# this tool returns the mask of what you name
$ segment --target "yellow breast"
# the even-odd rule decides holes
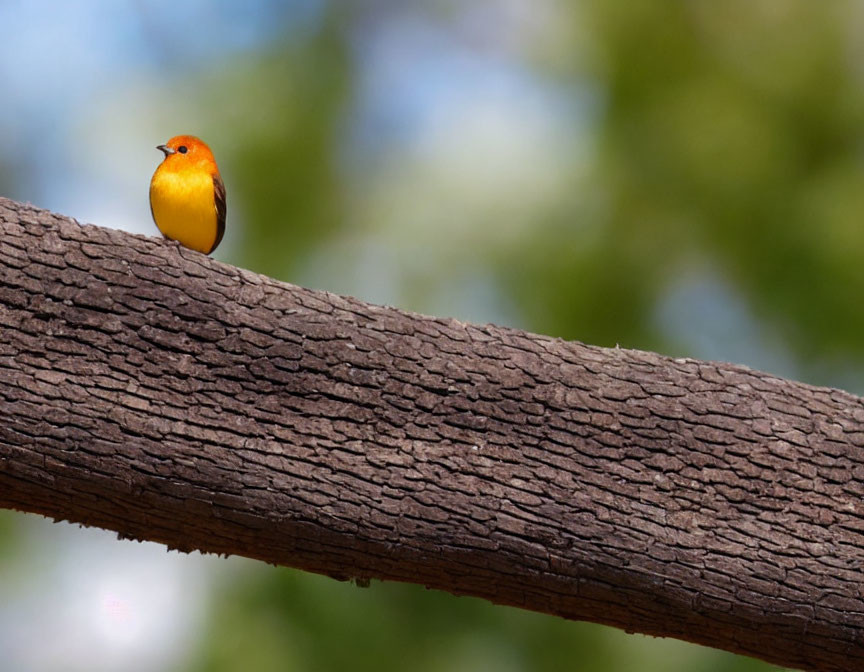
[[[153,217],[158,228],[165,237],[179,242],[184,246],[206,254],[211,251],[216,241],[218,228],[213,179],[209,172],[201,170],[172,171],[161,170],[161,166],[154,174],[150,186],[150,201]]]

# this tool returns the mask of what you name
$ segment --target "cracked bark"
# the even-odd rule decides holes
[[[721,648],[796,668],[831,671],[864,669],[864,503],[864,403],[841,391],[792,382],[739,366],[592,347],[503,328],[425,317],[274,281],[157,240],[92,226],[0,198],[0,506],[114,530],[124,537],[157,541],[179,550],[237,554],[335,576],[407,581],[523,608]]]

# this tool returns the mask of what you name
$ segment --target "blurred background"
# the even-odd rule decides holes
[[[782,375],[864,394],[864,269],[864,3],[797,0],[569,0],[367,0],[60,2],[4,0],[0,7],[0,193],[105,226],[156,236],[148,208],[147,184],[162,155],[154,147],[180,132],[200,135],[213,147],[228,189],[228,227],[216,258],[285,280],[431,314],[508,325],[581,341],[742,363]],[[458,598],[413,586],[374,583],[368,589],[249,561],[167,553],[160,545],[119,542],[110,534],[0,511],[0,671],[404,670],[427,671],[523,670],[756,672],[776,669],[760,662],[669,640],[657,640]]]

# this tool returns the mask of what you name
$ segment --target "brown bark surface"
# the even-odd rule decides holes
[[[91,226],[0,198],[0,506],[115,530],[124,537],[157,541],[179,550],[237,554],[335,576],[407,581],[551,614],[696,642],[799,668],[830,671],[864,670],[864,402],[838,390],[808,386],[738,366],[587,346],[508,329],[426,317],[277,282],[162,241]]]

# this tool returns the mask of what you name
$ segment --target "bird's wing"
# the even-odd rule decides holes
[[[215,203],[217,218],[217,233],[214,244],[208,254],[213,252],[220,243],[224,234],[227,208],[226,199],[226,190],[223,182],[218,174],[214,174],[213,179]]]

